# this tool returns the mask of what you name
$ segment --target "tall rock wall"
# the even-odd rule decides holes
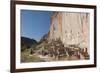
[[[64,45],[65,47],[69,45],[77,45],[82,48],[86,48],[90,46],[88,46],[89,40],[89,14],[87,13],[77,13],[63,12],[54,12],[51,17],[50,31],[49,34],[49,41],[60,39]]]

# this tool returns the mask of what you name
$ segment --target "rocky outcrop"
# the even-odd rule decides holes
[[[89,37],[88,39],[89,35],[89,14],[87,13],[72,13],[68,12],[70,13],[62,12],[53,12],[51,18],[50,31],[45,35],[41,38],[40,42],[36,47],[37,50],[33,50],[35,54],[45,56],[47,56],[47,61],[50,60],[50,61],[61,60],[74,60],[85,59],[89,59],[89,53],[88,55],[89,48],[88,50]]]

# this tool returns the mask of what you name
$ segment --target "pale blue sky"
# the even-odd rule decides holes
[[[38,41],[39,41],[42,36],[47,33],[48,33],[50,24],[50,16],[51,12],[49,11],[41,11],[27,10],[21,10],[21,36],[22,36],[34,39]]]

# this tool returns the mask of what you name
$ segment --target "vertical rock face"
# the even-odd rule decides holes
[[[77,45],[82,48],[88,48],[89,46],[88,47],[89,39],[89,14],[87,13],[74,13],[66,12],[68,13],[64,12],[54,12],[51,17],[51,22],[49,36],[49,41],[60,39],[61,40],[65,47],[69,45]]]
[[[50,35],[49,33],[50,37],[49,36],[50,40],[55,40],[59,38],[61,38],[62,30],[62,14],[57,12],[55,12],[51,17],[51,22],[50,31]]]

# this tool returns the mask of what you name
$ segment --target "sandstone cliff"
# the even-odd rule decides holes
[[[88,36],[89,38],[89,14],[87,13],[74,13],[66,12],[68,13],[64,12],[54,12],[51,17],[51,23],[49,37],[49,41],[54,40],[60,39],[64,45],[65,47],[69,45],[77,45],[82,48],[86,48],[90,46],[88,46],[89,40]]]

